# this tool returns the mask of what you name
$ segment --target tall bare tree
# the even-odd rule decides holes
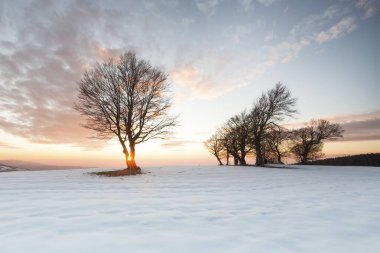
[[[224,152],[223,140],[221,137],[216,134],[213,134],[208,140],[204,142],[204,144],[207,150],[213,155],[214,155],[217,160],[219,164],[219,165],[223,165],[223,163],[221,159],[223,158],[223,150]]]
[[[260,98],[256,102],[253,107],[250,113],[250,125],[253,136],[253,142],[255,150],[256,156],[256,166],[264,166],[264,156],[262,148],[266,132],[273,126],[279,126],[279,124],[285,117],[289,116],[293,116],[296,112],[295,106],[296,102],[296,99],[292,97],[291,92],[287,89],[288,88],[279,82],[274,88],[262,94]]]
[[[78,100],[75,107],[80,113],[86,117],[85,127],[93,130],[97,133],[97,137],[103,139],[109,139],[115,136],[120,143],[125,156],[128,174],[137,174],[142,172],[136,164],[136,145],[154,138],[166,138],[170,132],[172,127],[176,125],[176,118],[169,116],[168,112],[171,105],[171,99],[168,94],[169,90],[169,85],[167,81],[167,75],[161,70],[153,66],[147,61],[137,58],[135,52],[126,52],[116,60],[111,59],[106,62],[96,64],[94,68],[84,73],[83,77],[79,82],[79,91]]]
[[[267,159],[280,164],[284,164],[283,159],[284,158],[289,156],[290,150],[289,145],[290,135],[289,131],[285,128],[280,126],[275,126],[266,133],[264,138],[268,157],[266,157]]]
[[[250,119],[248,113],[244,111],[232,117],[229,120],[226,124],[226,126],[229,130],[230,135],[235,141],[236,147],[231,149],[235,151],[237,160],[239,161],[240,165],[247,165],[246,161],[246,157],[248,153],[249,153],[253,150],[252,139],[252,134],[250,130]]]
[[[293,131],[293,138],[294,142],[291,151],[295,156],[297,160],[303,164],[306,164],[308,161],[313,160],[322,156],[323,140],[335,140],[340,137],[342,137],[343,131],[342,127],[338,124],[333,124],[326,120],[321,119],[319,120],[312,120],[307,126]]]

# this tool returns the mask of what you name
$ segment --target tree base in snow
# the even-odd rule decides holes
[[[98,172],[94,173],[95,175],[111,177],[117,177],[126,176],[142,174],[141,172],[141,168],[139,167],[132,169],[128,168],[120,170],[110,171]]]

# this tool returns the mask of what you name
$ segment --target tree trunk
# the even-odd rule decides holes
[[[125,146],[124,144],[123,146],[123,153],[125,156],[126,166],[128,167],[129,152],[128,151],[126,147]]]
[[[301,164],[305,165],[307,163],[309,154],[309,146],[307,146],[301,155]]]
[[[121,144],[123,148],[123,153],[125,157],[126,163],[127,168],[122,170],[112,171],[101,172],[97,173],[97,175],[101,175],[113,177],[121,176],[132,175],[141,174],[141,169],[138,167],[132,168],[132,166],[130,158],[130,153],[129,153],[127,148],[124,143],[121,142]]]
[[[218,156],[217,159],[219,163],[219,165],[223,165],[223,164],[220,158]]]
[[[125,144],[121,139],[120,142],[123,148],[123,153],[125,157],[126,161],[126,164],[127,168],[120,170],[111,171],[99,172],[95,174],[104,176],[115,177],[141,174],[141,170],[137,165],[136,167],[135,158],[135,152],[134,145],[129,152]]]
[[[141,171],[140,167],[137,166],[135,160],[135,144],[130,144],[130,153],[126,150],[125,154],[126,156],[127,174],[132,175],[141,174]]]
[[[305,155],[303,155],[301,160],[301,164],[305,165],[307,162],[307,156]]]
[[[256,166],[260,166],[263,167],[264,165],[264,161],[262,152],[261,148],[261,144],[260,142],[256,142],[255,144],[256,156]]]
[[[277,160],[279,164],[285,164],[282,162],[282,158],[281,155],[278,154],[277,156]]]
[[[235,155],[234,158],[234,165],[238,165],[238,159]]]
[[[135,160],[135,144],[131,143],[130,146],[130,156],[129,156],[127,164],[128,168],[133,169],[137,168],[137,166]]]
[[[240,159],[240,164],[243,166],[247,165],[245,159],[245,155],[242,155]]]
[[[244,166],[246,165],[245,156],[246,158],[245,145],[240,149],[241,155],[239,159],[240,164]]]

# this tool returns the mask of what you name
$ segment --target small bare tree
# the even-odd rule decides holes
[[[321,153],[323,146],[323,140],[335,140],[340,137],[342,137],[343,131],[342,127],[338,124],[333,124],[326,120],[321,119],[319,120],[312,120],[307,126],[293,131],[293,143],[291,151],[295,156],[298,161],[302,164],[306,164],[308,161],[313,160],[319,158],[324,155]]]
[[[221,138],[217,134],[213,134],[208,140],[204,142],[204,144],[207,150],[213,155],[214,155],[219,163],[219,165],[223,165],[223,163],[221,159],[223,158],[223,150],[224,152],[223,139]]]
[[[136,164],[136,145],[154,138],[166,138],[170,132],[171,128],[177,124],[175,118],[168,115],[168,111],[171,106],[171,100],[168,94],[169,85],[167,81],[167,75],[159,69],[151,66],[149,62],[141,59],[137,59],[136,54],[132,52],[126,52],[116,60],[111,59],[106,62],[96,64],[94,68],[84,73],[83,77],[79,82],[79,91],[78,100],[75,107],[87,120],[84,127],[94,130],[97,134],[97,138],[106,139],[116,137],[120,143],[126,160],[127,169],[125,174],[137,174],[142,172]]]
[[[279,126],[279,123],[287,116],[293,116],[296,112],[295,106],[296,102],[296,99],[292,97],[291,92],[287,89],[288,88],[279,82],[274,88],[262,94],[260,98],[256,102],[253,107],[250,114],[250,125],[253,136],[253,143],[256,155],[256,166],[264,166],[264,155],[262,145],[263,147],[264,137],[267,131],[271,128],[275,126]]]

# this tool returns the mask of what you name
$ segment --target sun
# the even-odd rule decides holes
[[[131,155],[130,157],[129,155],[128,160],[131,161],[132,159]]]

